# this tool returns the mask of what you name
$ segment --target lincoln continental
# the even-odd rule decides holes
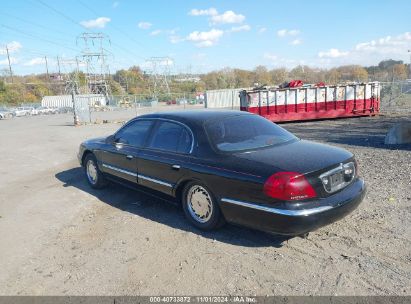
[[[105,187],[111,182],[116,182],[169,199],[180,204],[188,221],[199,229],[208,230],[218,228],[226,222],[237,224],[272,233],[288,235],[301,235],[339,220],[354,210],[361,202],[365,193],[365,183],[358,175],[357,164],[353,154],[343,149],[298,138],[283,128],[257,115],[238,111],[200,111],[167,112],[139,116],[129,121],[111,136],[87,140],[80,145],[78,158],[90,186],[97,189]]]

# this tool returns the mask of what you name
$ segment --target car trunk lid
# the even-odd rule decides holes
[[[352,179],[348,182],[344,178],[343,171],[353,167],[349,163],[354,164],[353,154],[343,149],[327,145],[304,140],[298,140],[293,142],[268,148],[261,149],[254,151],[238,153],[235,154],[237,161],[244,162],[255,162],[260,168],[265,166],[266,178],[277,172],[297,172],[305,175],[309,182],[317,192],[318,197],[326,197],[343,188],[350,183]],[[327,185],[323,184],[327,181]]]

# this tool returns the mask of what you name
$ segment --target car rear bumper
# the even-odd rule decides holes
[[[222,198],[220,206],[223,213],[227,221],[257,229],[273,233],[288,235],[300,235],[337,221],[356,209],[363,199],[366,189],[363,179],[358,179],[341,191],[329,197],[315,201],[302,203],[286,203],[273,206],[264,205],[228,198]]]

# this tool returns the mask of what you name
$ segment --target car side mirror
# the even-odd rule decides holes
[[[115,136],[113,135],[111,135],[107,137],[105,141],[107,144],[114,144],[115,142]]]

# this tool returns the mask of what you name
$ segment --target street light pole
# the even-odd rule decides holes
[[[411,79],[411,50],[408,50],[409,56],[410,56],[409,71],[409,79]]]

